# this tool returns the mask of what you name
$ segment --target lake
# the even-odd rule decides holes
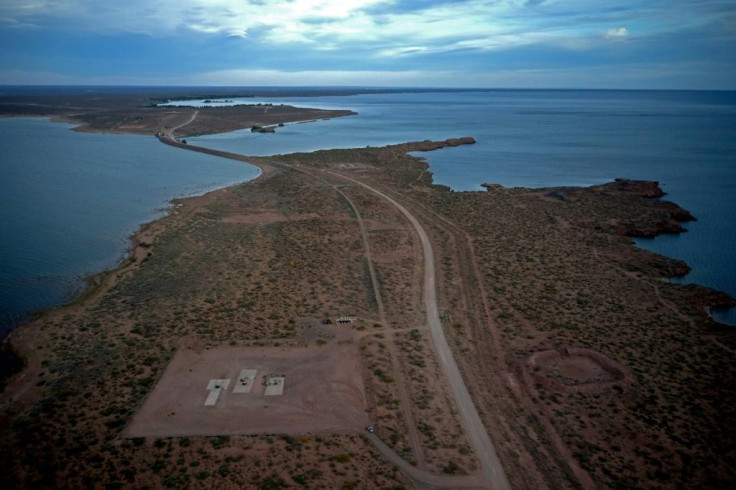
[[[264,155],[334,148],[374,146],[417,140],[473,136],[478,144],[418,154],[429,162],[436,182],[458,190],[480,190],[481,183],[497,183],[506,186],[536,187],[601,184],[619,177],[659,181],[668,198],[692,212],[699,221],[685,225],[689,233],[636,240],[638,245],[661,254],[685,260],[694,270],[678,282],[695,282],[736,295],[736,92],[664,91],[564,91],[526,90],[516,91],[449,92],[398,94],[377,94],[333,97],[265,98],[234,99],[232,103],[265,103],[355,110],[359,115],[312,123],[286,125],[274,134],[258,134],[246,130],[189,139],[192,143],[252,155]],[[717,320],[736,325],[736,309],[715,313]],[[204,103],[188,101],[188,105]]]
[[[600,184],[619,177],[659,181],[670,199],[692,212],[699,221],[687,224],[688,233],[635,242],[653,251],[685,260],[694,270],[680,281],[703,284],[736,295],[736,92],[617,91],[524,91],[429,92],[287,98],[234,99],[234,103],[265,103],[355,110],[358,116],[283,126],[274,134],[252,133],[246,130],[187,139],[190,143],[251,155],[268,155],[323,149],[374,146],[418,140],[473,136],[478,144],[418,154],[429,161],[436,182],[460,191],[481,190],[480,183],[533,187]],[[149,136],[89,134],[70,131],[70,125],[34,118],[0,119],[0,142],[4,150],[0,159],[0,224],[5,232],[0,239],[0,330],[6,330],[26,319],[34,311],[51,308],[74,298],[84,288],[86,276],[114,267],[124,257],[130,235],[143,223],[164,215],[172,198],[198,194],[258,176],[257,167],[166,146]],[[717,314],[719,320],[736,324],[736,309]],[[204,105],[203,101],[188,101],[186,105]]]
[[[69,124],[54,123],[40,118],[0,119],[0,141],[3,151],[0,161],[0,255],[0,334],[27,319],[32,312],[57,306],[73,299],[85,288],[87,276],[115,267],[124,256],[129,245],[129,237],[141,224],[162,216],[169,210],[171,198],[195,195],[256,177],[261,172],[257,167],[212,156],[179,150],[162,144],[154,137],[73,132]]]

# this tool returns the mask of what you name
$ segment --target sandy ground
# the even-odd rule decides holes
[[[224,347],[202,351],[191,347],[182,347],[170,363],[162,378],[140,408],[124,433],[124,437],[260,434],[295,434],[330,431],[347,431],[360,430],[370,423],[365,411],[366,403],[357,344],[347,340],[327,346],[254,348]],[[233,393],[233,387],[237,384],[239,373],[244,369],[258,370],[251,393]],[[207,387],[211,379],[231,379],[229,387],[222,391],[215,406],[204,406],[209,393]],[[285,375],[283,395],[269,396],[264,393],[263,375]]]

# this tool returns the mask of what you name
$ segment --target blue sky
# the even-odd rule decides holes
[[[322,85],[456,87],[736,89],[736,0],[349,0],[0,0],[0,84],[221,85]]]

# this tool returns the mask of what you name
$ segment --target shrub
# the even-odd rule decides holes
[[[351,458],[349,454],[342,452],[344,453],[338,453],[334,458],[334,460],[340,463],[345,463],[349,462]]]

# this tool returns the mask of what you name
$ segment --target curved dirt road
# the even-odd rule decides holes
[[[424,288],[427,320],[440,364],[449,382],[467,433],[473,445],[489,487],[498,490],[510,489],[509,483],[491,440],[473,403],[453,356],[444,334],[438,312],[436,293],[434,257],[430,240],[420,223],[405,207],[386,194],[368,185],[354,179],[338,173],[327,171],[328,173],[361,186],[392,204],[409,220],[420,238],[424,260],[425,277]],[[474,484],[473,477],[447,477],[429,474],[411,466],[399,457],[376,437],[369,438],[384,455],[418,483],[455,487],[459,484]],[[183,144],[174,139],[171,130],[158,137],[161,142],[176,147],[246,162],[249,160],[246,156],[197,146]],[[196,116],[196,110],[190,120],[174,129],[177,129],[193,121]],[[302,171],[291,167],[287,167],[293,170]],[[301,171],[308,175],[315,177],[307,172]]]
[[[473,444],[478,458],[492,488],[500,490],[510,488],[508,481],[492,442],[473,403],[453,356],[444,334],[439,316],[436,295],[434,258],[430,240],[424,229],[415,217],[402,205],[386,194],[366,184],[341,174],[330,172],[332,174],[362,186],[395,206],[410,222],[419,236],[424,256],[425,276],[424,286],[427,322],[430,328],[438,357],[441,365],[449,381],[467,432]]]
[[[163,133],[163,137],[176,142],[176,138],[174,136],[174,132],[179,129],[193,122],[197,116],[199,111],[197,108],[192,114],[190,118],[186,121],[179,125],[164,131]]]
[[[412,465],[398,455],[394,450],[389,447],[375,434],[368,433],[367,436],[381,454],[389,461],[396,465],[402,473],[412,480],[418,489],[448,488],[455,489],[465,489],[486,488],[486,479],[484,474],[478,473],[471,475],[460,476],[454,475],[437,475],[416,467]]]

